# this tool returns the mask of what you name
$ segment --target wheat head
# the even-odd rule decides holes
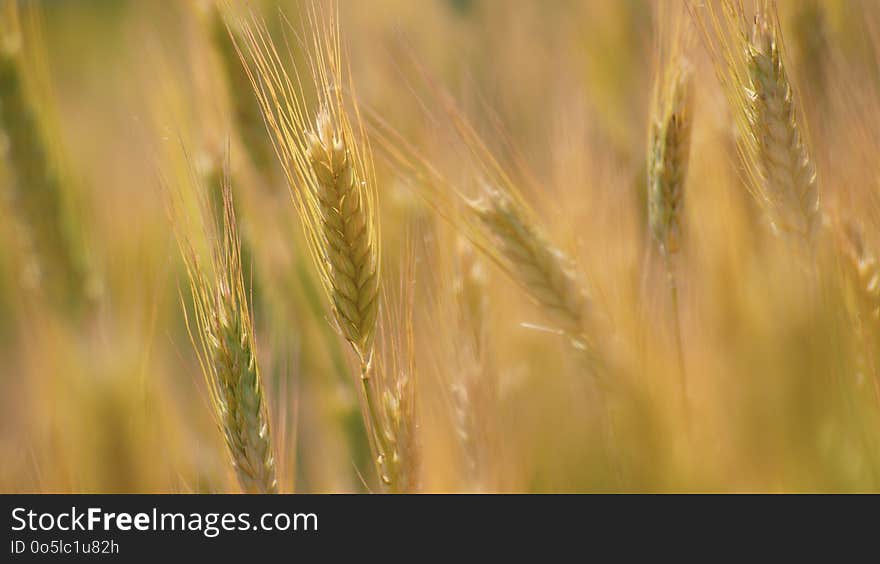
[[[194,306],[195,327],[190,329],[217,418],[242,490],[247,493],[277,493],[276,466],[265,397],[256,354],[253,326],[244,285],[240,254],[240,243],[233,206],[231,190],[228,181],[223,184],[223,226],[209,220],[209,236],[212,241],[212,262],[210,271],[206,271],[192,247],[183,236],[179,237],[181,251],[187,269]],[[209,208],[204,215],[213,218]]]
[[[378,270],[378,258],[370,227],[372,220],[368,212],[354,164],[352,152],[348,150],[343,134],[335,129],[329,113],[323,110],[317,116],[315,129],[308,133],[308,157],[315,179],[315,193],[321,216],[320,225],[323,253],[334,311],[343,333],[362,358],[368,358],[377,319],[379,283]]]
[[[805,239],[812,239],[819,224],[819,195],[816,174],[805,144],[799,123],[792,87],[783,64],[778,26],[771,24],[769,15],[760,13],[756,18],[751,42],[748,47],[751,88],[749,93],[750,117],[757,146],[761,177],[764,183],[767,197],[775,213],[777,228]]]
[[[685,198],[684,188],[688,170],[692,124],[692,107],[691,70],[680,60],[669,64],[658,83],[652,113],[648,155],[648,200],[649,222],[653,237],[664,255],[673,255],[679,251],[682,233],[682,216]]]
[[[313,8],[308,12],[312,38],[310,60],[312,79],[317,90],[318,108],[310,119],[300,78],[291,81],[263,22],[252,16],[249,21],[240,22],[241,38],[237,46],[260,105],[268,131],[286,176],[309,243],[309,247],[340,330],[356,352],[366,373],[371,359],[379,302],[379,230],[371,152],[356,107],[353,112],[347,108],[343,93],[344,87],[353,93],[352,87],[343,83],[347,75],[343,72],[339,31],[333,15]]]
[[[236,47],[259,103],[266,127],[283,170],[308,243],[308,247],[340,332],[350,344],[360,363],[360,377],[365,409],[365,417],[377,471],[384,480],[388,448],[382,436],[381,402],[372,383],[374,343],[376,337],[380,295],[380,236],[371,148],[361,120],[356,101],[348,108],[345,92],[355,99],[349,73],[343,71],[340,32],[333,8],[321,9],[311,3],[307,10],[308,56],[312,82],[317,94],[316,110],[309,111],[301,77],[297,74],[291,79],[264,22],[253,14],[239,21]]]
[[[787,73],[780,25],[777,17],[775,0],[759,0],[756,13],[750,23],[742,3],[731,0],[721,0],[721,14],[711,1],[699,13],[703,31],[716,62],[716,70],[736,116],[738,130],[738,150],[745,167],[750,190],[766,210],[776,231],[812,248],[814,238],[821,223],[819,191],[816,173],[809,151],[803,119],[794,88]]]
[[[529,221],[525,211],[520,208],[515,200],[502,191],[490,190],[487,198],[480,202],[472,204],[472,208],[494,242],[501,258],[519,283],[533,300],[544,309],[560,329],[572,336],[583,338],[586,328],[586,294],[578,284],[568,258],[559,250],[553,247],[533,222]]]

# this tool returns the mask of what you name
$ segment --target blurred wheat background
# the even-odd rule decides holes
[[[880,5],[872,0],[557,0],[430,0],[312,1],[1,0],[0,37],[0,492],[484,492],[877,491],[880,486],[880,240]]]

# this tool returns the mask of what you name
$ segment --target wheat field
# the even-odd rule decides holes
[[[877,492],[880,488],[880,33],[880,4],[872,0],[184,0],[83,0],[75,2],[0,0],[0,492],[122,493],[749,492]]]

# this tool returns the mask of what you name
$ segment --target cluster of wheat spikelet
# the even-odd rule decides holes
[[[180,247],[187,269],[194,306],[195,325],[191,330],[218,422],[224,436],[239,483],[245,493],[274,493],[278,491],[275,450],[272,442],[267,406],[255,348],[254,330],[243,280],[239,238],[233,206],[231,188],[227,180],[223,185],[223,209],[222,224],[218,224],[208,202],[204,202],[208,237],[211,241],[211,269],[205,268],[185,235],[180,235]]]
[[[203,0],[200,21],[184,1],[169,8],[181,25],[157,26],[167,8],[136,2],[97,23],[87,9],[66,6],[47,13],[50,51],[66,44],[81,23],[106,32],[105,19],[146,34],[148,51],[168,49],[168,85],[181,111],[138,124],[165,74],[134,57],[145,46],[103,33],[76,34],[110,56],[93,65],[72,52],[52,54],[65,128],[53,129],[33,92],[29,50],[9,40],[0,59],[0,190],[13,196],[0,204],[0,361],[16,378],[0,378],[0,485],[14,489],[148,491],[230,489],[257,492],[297,491],[504,491],[874,489],[880,484],[880,372],[880,272],[874,152],[880,149],[880,107],[872,79],[880,55],[850,32],[880,14],[869,2],[779,1],[787,53],[772,0],[650,0],[550,3],[510,0],[501,19],[492,3],[472,2],[452,13],[444,0],[393,13],[403,31],[419,33],[414,44],[377,41],[391,22],[371,4],[328,0]],[[53,251],[60,199],[42,197],[42,187],[63,192],[69,213],[88,212],[95,258],[111,275],[99,309],[84,322],[20,295],[21,255],[40,259],[41,284],[67,283]],[[211,154],[213,166],[201,168],[204,226],[178,226],[184,266],[167,261],[168,232],[153,183],[150,154],[179,140],[197,155]],[[678,42],[650,51],[648,5],[659,18],[679,10],[703,28],[714,58]],[[797,21],[803,5],[827,18],[829,43],[804,52]],[[49,157],[65,134],[80,141],[71,148],[87,186],[71,186]],[[273,3],[294,19],[268,23],[224,10],[229,3],[261,9]],[[423,88],[399,53],[421,60],[438,79]],[[268,186],[289,186],[294,205],[281,205]],[[369,140],[391,158],[372,171]],[[796,257],[801,246],[811,251],[808,285]],[[418,226],[416,253],[403,257],[410,226]],[[458,95],[454,109],[433,86],[442,82]],[[163,151],[161,166],[180,172],[182,163]],[[369,121],[373,111],[394,124],[401,134]],[[196,354],[178,349],[188,327]],[[183,283],[185,320],[172,294]],[[20,222],[33,248],[18,250]],[[231,172],[219,164],[226,135]],[[722,76],[721,92],[706,70]],[[823,134],[809,138],[807,122]],[[205,435],[219,448],[204,449]],[[2,7],[35,4],[11,0]]]

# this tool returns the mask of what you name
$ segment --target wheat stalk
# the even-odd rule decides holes
[[[227,180],[223,185],[223,222],[207,221],[212,242],[211,278],[185,236],[179,236],[180,247],[187,269],[194,306],[195,331],[190,331],[210,393],[211,400],[242,490],[248,493],[277,493],[277,484],[274,449],[272,444],[265,397],[256,354],[253,330],[243,278],[240,253],[240,243],[233,206],[231,189]],[[213,219],[213,213],[207,209],[204,214]]]
[[[680,20],[668,21],[662,18],[668,14],[661,13],[659,36],[660,68],[655,83],[651,111],[647,165],[649,225],[654,239],[664,260],[671,301],[680,378],[680,393],[682,404],[687,414],[687,383],[678,300],[678,284],[675,258],[680,250],[682,235],[682,216],[685,200],[685,186],[690,156],[693,106],[692,85],[692,71],[681,52],[690,38]],[[679,13],[672,13],[667,16],[674,18]]]
[[[291,80],[264,23],[255,16],[239,23],[240,35],[236,46],[257,97],[267,129],[284,172],[303,226],[310,251],[339,329],[358,357],[366,412],[378,472],[382,475],[381,461],[388,455],[382,450],[380,411],[370,380],[379,306],[380,282],[380,238],[371,150],[355,103],[353,112],[348,109],[343,94],[344,87],[354,96],[353,86],[342,82],[349,75],[343,72],[340,33],[333,9],[319,11],[313,4],[307,12],[311,36],[309,59],[311,78],[317,91],[318,103],[314,118],[310,118],[300,77]]]
[[[759,0],[756,13],[750,26],[742,3],[731,0],[721,0],[722,14],[710,2],[706,11],[701,10],[699,19],[706,39],[716,60],[716,70],[735,113],[739,129],[738,150],[746,169],[750,189],[766,210],[777,232],[789,236],[810,249],[821,221],[818,183],[814,166],[811,159],[795,90],[786,71],[781,32],[774,0]]]

